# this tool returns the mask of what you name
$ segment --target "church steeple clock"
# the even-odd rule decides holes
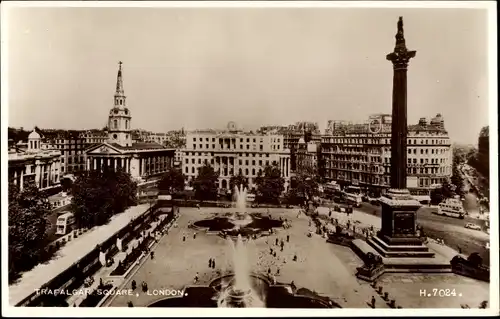
[[[122,72],[122,63],[120,60],[119,64],[119,68],[117,76],[116,91],[114,95],[114,105],[109,114],[108,127],[108,139],[109,143],[116,143],[123,147],[127,147],[132,145],[131,130],[131,115],[129,110],[126,106],[126,97],[124,94]]]

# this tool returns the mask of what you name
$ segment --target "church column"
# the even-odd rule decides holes
[[[15,168],[14,173],[14,184],[17,185],[18,185],[17,180],[17,171]]]
[[[20,181],[19,186],[19,190],[21,191],[23,190],[23,186],[24,182],[23,183],[24,175],[24,171],[25,167],[23,167],[21,171]]]
[[[113,158],[114,166],[114,170],[117,171],[117,166],[118,158]]]
[[[52,170],[53,166],[51,161],[48,165],[48,167],[47,186],[51,186],[52,184]]]
[[[86,170],[89,171],[90,169],[90,160],[91,159],[87,158],[86,163]]]
[[[44,181],[45,177],[44,179],[45,173],[45,164],[41,164],[40,166],[41,170],[40,169],[41,174],[39,175],[41,175],[40,182],[40,186],[38,187],[43,188],[44,188]]]

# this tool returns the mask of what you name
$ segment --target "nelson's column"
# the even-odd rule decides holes
[[[403,21],[401,16],[397,25],[396,44],[393,52],[385,57],[392,62],[394,71],[393,78],[391,150],[391,188],[380,200],[382,207],[382,225],[381,230],[376,237],[368,241],[383,257],[422,257],[429,258],[435,256],[421,241],[416,232],[416,212],[421,205],[410,194],[407,188],[407,177],[406,172],[407,152],[407,71],[409,60],[416,56],[416,51],[409,51],[406,47],[403,28]]]

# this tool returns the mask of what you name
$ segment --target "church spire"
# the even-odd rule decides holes
[[[115,103],[115,107],[125,107],[125,98],[123,86],[122,70],[122,66],[123,62],[119,60],[119,69],[117,74],[116,91],[114,97]]]
[[[121,61],[119,61],[119,68],[117,76],[116,91],[116,95],[118,95],[123,96],[124,94],[123,84],[122,73],[122,66],[123,62]]]

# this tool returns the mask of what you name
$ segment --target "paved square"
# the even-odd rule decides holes
[[[370,299],[375,295],[377,307],[388,307],[369,284],[356,278],[356,267],[362,265],[361,260],[348,248],[327,243],[325,239],[317,235],[306,237],[311,227],[308,216],[297,216],[298,209],[269,209],[273,218],[283,217],[291,221],[291,227],[287,229],[279,228],[274,235],[261,237],[248,243],[247,248],[250,271],[266,273],[270,267],[278,282],[289,283],[293,280],[297,287],[304,287],[333,299],[343,307],[350,308],[367,308]],[[155,258],[147,260],[137,271],[133,271],[123,288],[130,288],[132,279],[136,281],[139,288],[142,281],[147,282],[150,292],[164,289],[179,290],[188,285],[192,285],[197,271],[199,275],[198,284],[207,284],[221,274],[232,271],[231,245],[224,239],[214,234],[208,234],[203,231],[197,231],[196,238],[192,237],[196,230],[186,228],[191,222],[210,217],[215,213],[222,213],[221,208],[181,208],[177,228],[172,228],[160,241],[155,251]],[[127,306],[127,301],[132,301],[134,306],[145,306],[167,297],[150,294],[145,294],[137,289],[138,296],[116,296],[108,305],[113,306]],[[416,289],[397,291],[399,305],[406,307],[449,307],[447,302],[441,306],[424,301],[413,302]],[[286,243],[283,252],[275,244],[276,237],[285,241],[288,234],[291,242]],[[413,276],[409,274],[403,274],[399,282],[410,287],[415,284],[403,282],[402,279],[414,281]],[[209,258],[216,258],[216,270],[208,267]],[[256,209],[248,208],[247,212],[260,212],[267,214],[268,209]],[[277,253],[276,258],[269,253],[272,246]],[[383,275],[390,279],[395,275]],[[235,209],[224,209],[224,213]],[[292,261],[296,253],[298,260]],[[181,240],[186,233],[186,241]],[[477,285],[475,280],[470,285]],[[407,302],[399,301],[409,299]],[[430,278],[434,275],[426,275]]]

